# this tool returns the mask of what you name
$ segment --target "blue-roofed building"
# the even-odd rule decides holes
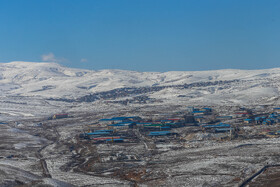
[[[119,121],[126,122],[135,120],[139,120],[142,119],[138,116],[131,116],[129,117],[119,117],[107,118],[99,120],[100,121]]]
[[[231,116],[218,116],[215,118],[220,119],[228,120],[234,118]]]
[[[166,120],[161,120],[162,123],[168,122],[172,122],[172,120],[164,119]]]
[[[202,113],[202,114],[206,112],[202,110],[197,110],[199,111],[194,111],[191,113]]]
[[[119,143],[124,142],[124,139],[123,138],[119,138],[117,139],[107,139],[104,141],[109,142]]]
[[[106,125],[111,128],[116,128],[114,129],[118,128],[116,129],[123,128],[121,129],[125,128],[129,128],[130,127],[126,124],[119,123],[113,124]]]
[[[88,136],[101,135],[109,135],[113,132],[108,132],[103,131],[99,132],[96,132],[84,133]]]
[[[208,112],[200,110],[199,110],[197,111],[193,111],[192,114],[195,115],[204,115]]]
[[[171,129],[171,127],[169,126],[164,126],[160,128],[162,129],[160,130],[164,130]]]
[[[230,132],[232,130],[234,130],[234,128],[216,128],[214,129],[215,133],[219,133]]]
[[[276,108],[273,109],[273,110],[278,113],[280,113],[280,108],[278,107]]]
[[[230,124],[220,123],[219,124],[213,125],[205,125],[201,127],[205,129],[218,128],[228,128],[232,126]]]
[[[212,112],[212,108],[204,107],[206,108],[202,108],[203,111]]]
[[[153,124],[155,122],[137,122],[137,124],[144,125]]]
[[[151,132],[147,135],[150,136],[165,136],[173,134],[169,131],[152,131],[154,132]]]
[[[262,119],[261,117],[255,117],[255,121],[258,121]]]
[[[137,124],[134,122],[119,122],[121,123],[110,124],[106,126],[108,126],[114,128],[132,128]]]
[[[101,130],[94,130],[94,132],[113,132],[115,130],[111,129],[105,129]]]

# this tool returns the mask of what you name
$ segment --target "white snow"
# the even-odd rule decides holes
[[[228,81],[237,80],[240,81],[228,84],[221,84],[201,86],[197,86],[185,89],[171,88],[166,88],[159,91],[144,93],[147,97],[158,99],[161,103],[154,103],[155,105],[160,104],[179,105],[240,105],[263,104],[280,104],[279,96],[280,90],[280,68],[257,70],[236,70],[230,69],[210,71],[185,71],[155,72],[141,72],[121,70],[102,70],[96,71],[80,69],[67,68],[55,63],[27,62],[18,62],[0,63],[0,120],[8,119],[21,116],[26,118],[41,115],[48,115],[52,113],[64,111],[76,111],[92,109],[97,110],[111,107],[104,101],[96,101],[93,105],[84,103],[78,104],[74,104],[63,102],[51,101],[47,101],[46,98],[78,98],[89,94],[126,87],[165,86],[179,85],[203,82]],[[121,99],[133,98],[129,96]],[[132,105],[137,106],[137,104],[129,104]],[[120,107],[115,104],[116,107]]]
[[[228,70],[230,69],[211,71],[174,71],[161,73],[159,72],[141,72],[121,70],[105,70],[95,71],[67,68],[55,63],[16,62],[12,62],[10,63],[1,63],[0,66],[1,77],[0,82],[0,90],[12,94],[16,94],[28,96],[59,97],[67,96],[76,97],[90,93],[104,91],[124,87],[134,87],[158,85],[172,85],[198,82],[202,82],[239,79],[242,80],[252,80],[258,87],[258,83],[269,79],[280,80],[280,68],[261,70]]]

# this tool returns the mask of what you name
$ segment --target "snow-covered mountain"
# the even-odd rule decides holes
[[[218,105],[225,104],[232,105],[261,104],[278,104],[278,100],[280,88],[280,68],[259,70],[235,70],[231,69],[210,71],[173,71],[161,73],[159,72],[142,72],[119,70],[104,70],[96,71],[68,68],[55,63],[14,62],[8,63],[0,63],[0,103],[7,103],[7,98],[21,98],[22,103],[26,98],[40,98],[41,100],[54,99],[66,99],[79,102],[86,101],[102,101],[126,104],[157,103],[193,105]]]

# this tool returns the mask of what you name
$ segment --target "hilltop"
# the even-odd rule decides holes
[[[99,107],[110,104],[118,106],[136,107],[143,104],[156,105],[244,105],[260,105],[279,104],[280,72],[280,68],[257,70],[242,70],[232,69],[205,71],[181,71],[159,72],[142,72],[122,70],[100,70],[96,71],[70,68],[62,66],[56,63],[28,62],[18,62],[0,63],[0,102],[2,113],[7,112],[7,107],[17,113],[18,103],[26,103],[32,105],[37,102],[36,106],[43,105],[43,109],[51,102],[59,102],[59,105],[52,103],[56,106],[55,110],[67,110],[69,103],[76,103],[75,107],[79,110],[83,110],[84,103],[90,103]],[[32,109],[27,113],[33,114]]]

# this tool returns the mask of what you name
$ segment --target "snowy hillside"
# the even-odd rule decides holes
[[[278,102],[280,83],[280,68],[260,70],[233,70],[229,69],[225,70],[207,71],[176,71],[160,73],[161,72],[140,72],[120,70],[108,70],[92,71],[88,70],[67,68],[55,63],[14,62],[9,63],[0,63],[0,102],[2,110],[6,109],[11,107],[6,103],[13,103],[46,102],[46,99],[69,99],[74,102],[96,102],[138,105],[143,103],[158,104],[163,103],[170,104],[193,105],[218,105],[275,104],[279,104]]]

